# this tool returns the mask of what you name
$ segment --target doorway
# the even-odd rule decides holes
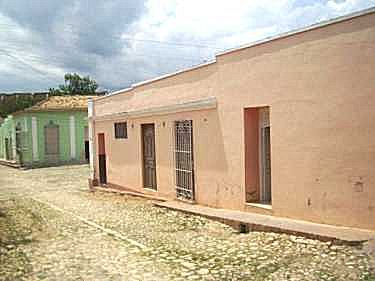
[[[90,155],[89,146],[89,137],[88,128],[86,125],[84,128],[84,147],[85,159],[88,164],[89,162]]]
[[[84,150],[85,148],[84,154],[85,152],[85,159],[86,163],[89,163],[90,161],[89,162],[90,158],[89,143],[89,141],[85,141],[84,146],[85,144]]]
[[[155,128],[154,124],[141,124],[142,133],[142,137],[143,169],[143,184],[144,188],[148,188],[150,189],[157,190],[156,169],[156,164],[155,141]]]
[[[99,180],[100,184],[107,184],[107,178],[106,159],[105,140],[105,134],[103,133],[99,133],[98,136],[98,148],[99,168]]]
[[[272,199],[271,186],[271,139],[270,114],[269,107],[256,107],[252,108],[245,108],[244,113],[244,136],[245,180],[245,201],[248,203],[252,203],[271,204]]]
[[[5,138],[5,159],[7,160],[11,160],[12,158],[12,146],[11,139],[9,138]]]
[[[20,123],[18,123],[16,127],[16,158],[21,166],[23,163],[23,141],[25,136],[24,135],[22,131],[22,129]]]
[[[44,127],[45,143],[45,157],[48,162],[52,162],[54,163],[58,162],[59,158],[59,126],[51,121],[49,124]]]

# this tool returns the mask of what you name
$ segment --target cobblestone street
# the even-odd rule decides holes
[[[255,232],[242,234],[226,225],[203,218],[156,207],[149,200],[98,192],[89,192],[87,184],[88,167],[84,165],[30,170],[23,171],[0,166],[0,280],[163,280],[345,280],[375,280],[375,257],[366,250],[366,245],[356,247],[340,246],[283,234]]]

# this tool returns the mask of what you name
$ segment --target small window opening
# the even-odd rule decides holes
[[[119,122],[121,123],[116,123],[114,124],[115,134],[115,138],[118,139],[122,139],[127,138],[127,122]]]

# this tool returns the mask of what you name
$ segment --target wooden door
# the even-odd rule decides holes
[[[104,133],[99,133],[98,136],[98,150],[99,170],[99,178],[100,184],[105,184],[107,183],[106,162],[106,158],[105,141],[105,137]]]
[[[19,123],[18,124],[16,127],[16,157],[18,158],[18,162],[22,165],[23,161],[23,157],[24,142],[25,136],[23,132]]]
[[[48,162],[57,162],[59,159],[59,126],[53,123],[49,124],[44,127],[45,139],[45,157]]]
[[[143,154],[143,182],[144,188],[148,188],[156,190],[157,189],[156,172],[156,166],[155,143],[155,131],[154,124],[142,124],[142,138],[143,150],[142,148]]]

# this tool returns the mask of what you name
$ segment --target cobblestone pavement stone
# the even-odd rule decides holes
[[[0,280],[182,280],[364,280],[375,280],[375,258],[372,251],[366,251],[361,247],[339,246],[284,234],[254,232],[247,234],[240,234],[228,226],[203,218],[155,207],[150,200],[99,192],[89,192],[87,186],[88,166],[66,166],[22,171],[0,166]]]

